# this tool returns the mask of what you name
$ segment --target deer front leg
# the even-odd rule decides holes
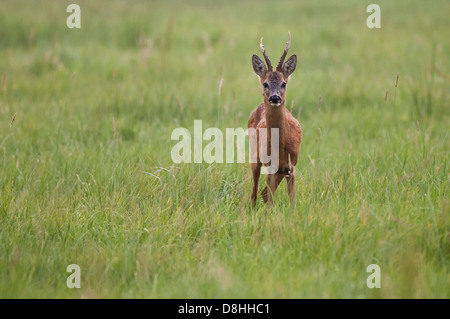
[[[269,202],[269,204],[273,204],[273,195],[275,192],[278,186],[282,180],[284,176],[281,174],[268,174],[267,177],[267,185],[263,191],[262,193],[263,199],[265,203]]]
[[[290,198],[291,204],[294,202],[295,194],[295,166],[294,166],[290,175],[288,176],[286,176],[287,184],[287,188],[288,194]]]
[[[253,207],[255,207],[256,203],[258,189],[260,174],[261,168],[261,164],[259,163],[252,163],[251,166],[253,178],[253,190],[251,198]]]

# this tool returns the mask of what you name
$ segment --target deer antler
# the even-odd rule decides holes
[[[263,42],[263,37],[261,37],[260,46],[262,52],[266,62],[267,63],[268,71],[273,71],[273,69],[270,61],[267,55],[266,54],[265,47],[264,49]]]
[[[282,67],[284,62],[284,60],[289,49],[291,38],[290,31],[289,34],[289,39],[287,43],[286,47],[284,51],[276,68],[276,70],[281,72],[282,71]]]

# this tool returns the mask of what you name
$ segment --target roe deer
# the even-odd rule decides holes
[[[289,39],[285,49],[275,71],[273,69],[262,42],[264,38],[261,38],[260,47],[267,65],[256,55],[252,55],[252,62],[255,73],[259,76],[260,82],[263,87],[263,92],[264,102],[259,105],[252,113],[248,121],[248,129],[252,128],[256,134],[256,146],[250,143],[252,158],[256,158],[256,162],[251,164],[253,179],[253,192],[251,197],[253,206],[255,206],[257,197],[258,186],[262,163],[259,152],[264,148],[270,153],[271,145],[271,128],[278,128],[279,136],[279,159],[278,172],[271,174],[267,174],[267,185],[263,191],[262,196],[265,203],[273,203],[272,197],[275,191],[282,180],[285,177],[287,181],[287,188],[291,203],[294,201],[295,193],[294,187],[295,183],[295,166],[297,163],[300,145],[302,137],[302,130],[300,124],[292,115],[285,106],[286,100],[286,87],[291,75],[295,70],[297,62],[297,57],[294,53],[285,63],[284,61],[290,45],[290,41],[291,37],[289,32]],[[266,138],[260,138],[259,129],[267,129]],[[268,167],[268,162],[263,164]]]

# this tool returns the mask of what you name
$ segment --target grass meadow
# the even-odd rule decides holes
[[[448,1],[377,1],[381,9],[381,29],[369,29],[366,24],[368,2],[360,1],[112,1],[77,1],[81,8],[81,29],[68,29],[66,7],[74,1],[18,1],[0,1],[0,298],[450,298],[449,257],[449,184],[450,26]],[[259,47],[260,36],[275,66],[287,42],[288,30],[292,36],[289,54],[297,54],[300,60],[287,88],[287,105],[303,127],[303,138],[298,162],[295,205],[290,205],[284,180],[278,189],[272,208],[264,205],[260,196],[255,210],[250,205],[252,182],[250,164],[173,163],[171,132],[181,126],[193,131],[194,120],[203,120],[203,128],[246,128],[250,113],[262,100],[260,85],[251,65],[251,54],[262,56]],[[81,289],[69,289],[66,285],[69,264],[79,264],[81,271]],[[381,288],[368,289],[366,282],[370,263],[381,266]],[[261,178],[260,193],[266,182]]]

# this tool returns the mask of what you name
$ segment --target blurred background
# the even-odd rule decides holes
[[[370,29],[366,26],[368,1],[284,1],[76,1],[81,9],[81,29],[68,29],[66,7],[74,1],[0,1],[0,296],[127,297],[448,297],[448,140],[450,77],[449,1],[376,1],[381,9],[381,29]],[[282,184],[273,211],[267,212],[263,205],[249,213],[251,182],[249,165],[174,165],[170,157],[172,129],[179,127],[193,128],[194,119],[203,119],[203,127],[246,127],[250,112],[262,102],[260,85],[251,65],[251,54],[261,55],[258,42],[264,36],[264,45],[273,65],[279,61],[290,31],[292,38],[289,54],[297,54],[300,60],[288,86],[287,105],[304,129],[298,170],[297,207],[292,211]],[[85,275],[81,292],[65,288],[65,266],[76,261]],[[382,267],[385,290],[367,290],[365,266],[376,262]]]

